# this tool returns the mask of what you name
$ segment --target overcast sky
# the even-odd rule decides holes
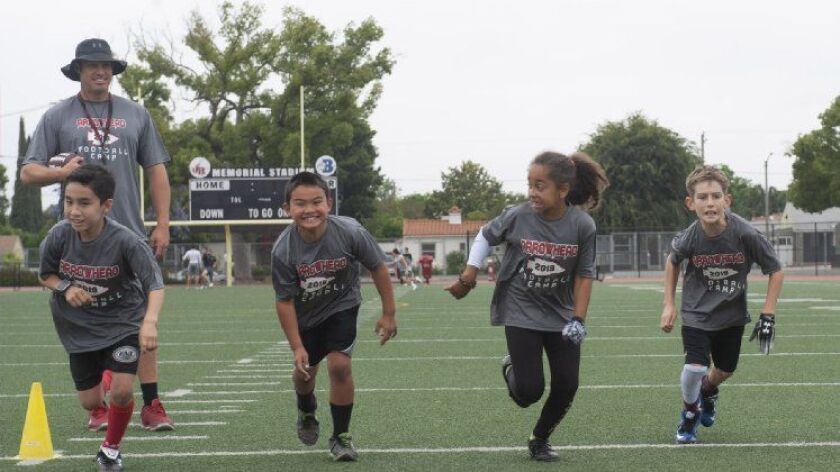
[[[334,31],[371,16],[386,30],[383,45],[391,49],[397,62],[372,119],[382,172],[396,182],[402,194],[440,189],[440,173],[468,158],[480,163],[510,191],[524,191],[527,162],[543,149],[573,152],[603,122],[622,119],[636,110],[698,143],[702,132],[706,131],[706,161],[730,165],[737,174],[763,184],[763,164],[769,153],[769,184],[784,189],[792,179],[791,158],[783,157],[799,134],[818,128],[818,116],[840,92],[840,5],[838,1],[713,0],[702,2],[655,0],[440,1],[307,0],[269,3],[263,22],[269,26],[280,26],[283,5],[296,5]],[[58,69],[73,58],[75,46],[82,38],[98,36],[107,39],[117,55],[135,61],[129,43],[131,30],[183,38],[188,12],[197,9],[215,20],[217,2],[137,0],[117,3],[48,1],[3,2],[0,16],[0,151],[12,182],[20,115],[24,117],[29,134],[49,104],[78,92],[78,83],[67,80]],[[180,102],[175,111],[180,116],[191,113],[188,106]]]

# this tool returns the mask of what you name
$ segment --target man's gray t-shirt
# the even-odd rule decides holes
[[[329,215],[327,221],[327,228],[320,240],[308,244],[299,234],[296,224],[292,224],[283,231],[272,248],[272,278],[277,300],[288,300],[294,298],[295,307],[300,331],[315,327],[334,314],[348,309],[360,304],[362,300],[360,290],[359,263],[371,271],[384,262],[384,253],[368,231],[353,218]]]
[[[675,236],[671,244],[670,260],[676,265],[687,259],[684,275],[681,308],[681,314],[684,325],[709,331],[715,331],[746,324],[751,320],[747,308],[747,277],[754,262],[760,266],[765,275],[781,270],[779,261],[771,245],[764,235],[737,214],[726,211],[727,226],[722,233],[713,237],[706,236],[699,221],[695,221],[686,229]]]
[[[574,314],[573,288],[575,277],[596,278],[595,250],[596,228],[593,219],[584,211],[576,207],[569,207],[562,218],[555,220],[546,220],[526,203],[507,209],[483,228],[482,234],[491,246],[507,243],[507,248],[501,266],[491,306],[491,324],[509,326],[545,331],[561,331]]]
[[[137,334],[145,314],[147,293],[164,287],[161,272],[148,245],[138,235],[110,218],[106,218],[104,230],[95,240],[84,242],[66,219],[52,227],[41,244],[40,276],[44,277],[53,274],[87,291],[93,298],[93,304],[78,308],[67,303],[64,294],[53,294],[50,300],[50,306],[57,332],[67,352],[72,353],[95,351],[108,347],[130,335]]]
[[[116,182],[116,191],[110,216],[145,238],[146,233],[140,213],[140,195],[138,183],[138,164],[146,168],[171,161],[160,136],[149,114],[144,107],[124,98],[112,95],[113,109],[110,130],[108,134],[108,143],[102,143],[107,116],[107,102],[87,102],[87,108],[99,134],[94,132],[77,95],[66,99],[49,109],[40,120],[28,148],[23,165],[33,163],[47,165],[49,158],[62,152],[71,152],[84,157],[86,163],[101,163],[110,171]]]

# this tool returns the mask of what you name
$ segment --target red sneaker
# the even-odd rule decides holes
[[[151,431],[169,431],[174,430],[174,421],[168,417],[164,408],[159,399],[153,400],[151,405],[145,406],[141,409],[141,423],[144,428]]]
[[[108,424],[108,407],[103,405],[95,408],[89,411],[89,420],[87,424],[87,428],[92,431],[106,431]]]
[[[108,394],[111,388],[112,378],[112,371],[105,369],[102,375],[101,384],[104,395]]]

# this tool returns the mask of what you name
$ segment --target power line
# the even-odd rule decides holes
[[[21,110],[10,112],[0,114],[0,118],[5,118],[15,116],[13,115],[18,115],[34,111],[37,111],[48,107],[52,105],[52,103],[47,103],[39,106]]]

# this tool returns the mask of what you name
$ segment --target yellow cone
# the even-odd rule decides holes
[[[51,459],[55,456],[51,440],[51,436],[48,423],[41,383],[35,381],[31,388],[25,422],[20,447],[18,459],[22,461],[29,460],[37,460],[41,461]]]

